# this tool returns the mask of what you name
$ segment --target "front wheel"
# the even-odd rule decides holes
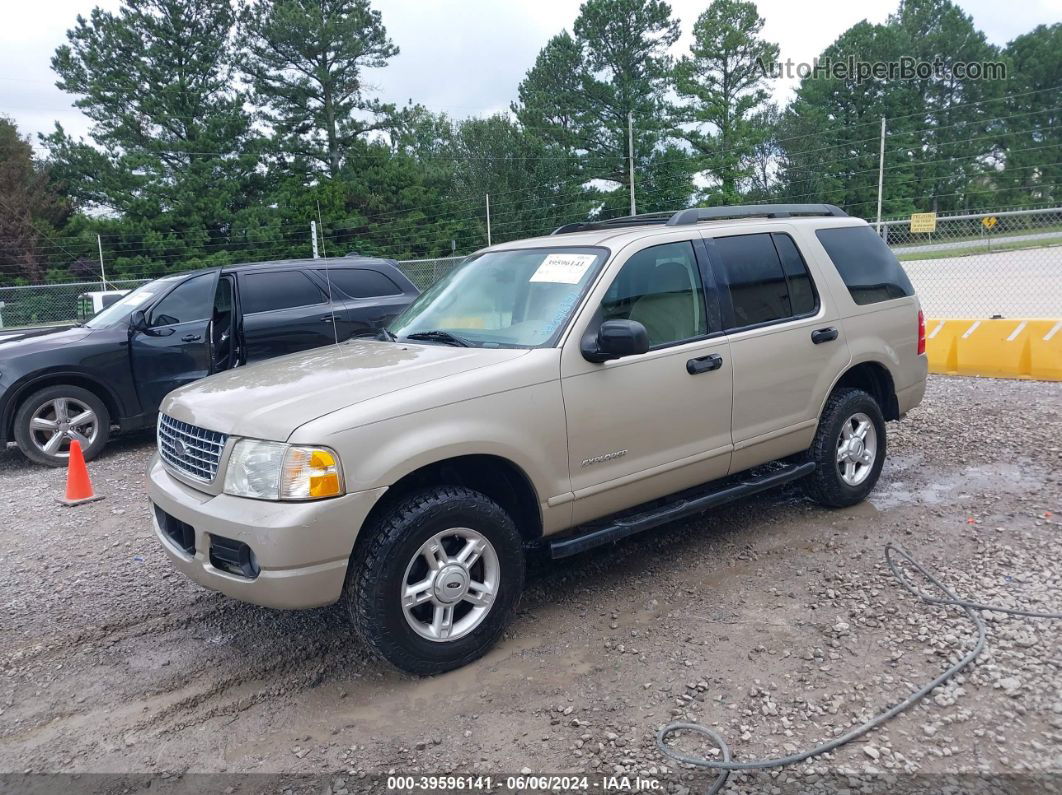
[[[831,395],[822,414],[817,432],[807,457],[817,465],[815,471],[804,480],[806,493],[816,502],[831,507],[847,507],[862,501],[874,487],[880,475],[886,454],[886,437],[884,420],[880,407],[871,395],[861,389],[847,388],[838,390]]]
[[[58,385],[44,388],[32,394],[21,403],[14,420],[14,437],[22,453],[33,462],[55,467],[67,466],[71,441],[79,441],[86,462],[95,457],[108,442],[110,430],[110,416],[104,403],[93,393],[83,388],[70,385]]]
[[[507,626],[523,587],[525,564],[521,537],[508,513],[485,495],[465,487],[445,486],[418,492],[400,501],[377,520],[364,527],[350,564],[345,599],[359,635],[376,654],[403,671],[420,675],[436,674],[465,665],[487,652]]]

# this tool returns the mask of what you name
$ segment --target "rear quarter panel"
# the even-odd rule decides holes
[[[801,247],[806,256],[815,258],[818,272],[834,298],[838,313],[838,321],[848,342],[852,366],[866,362],[877,362],[887,367],[893,380],[902,413],[916,405],[921,399],[928,370],[927,356],[917,354],[919,301],[917,295],[864,305],[856,304],[832,261],[818,239],[813,226],[805,226],[800,229]],[[830,226],[863,225],[858,219],[851,219],[847,225],[839,219],[831,219]]]

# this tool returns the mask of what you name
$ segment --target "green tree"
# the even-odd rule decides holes
[[[958,76],[953,66],[958,63],[1001,62],[999,49],[987,42],[985,35],[974,26],[972,18],[950,0],[902,0],[897,12],[889,18],[888,24],[902,33],[907,54],[926,62],[941,61],[945,72],[911,80],[912,103],[907,110],[908,118],[917,119],[917,144],[904,154],[915,167],[911,175],[915,180],[915,195],[919,196],[926,210],[935,211],[968,210],[972,204],[996,201],[989,193],[979,202],[973,199],[990,168],[994,170],[999,153],[992,135],[997,119],[1004,114],[1003,81]]]
[[[486,243],[485,195],[491,196],[492,241],[496,242],[545,233],[575,218],[584,218],[591,206],[591,197],[583,187],[572,157],[558,145],[545,143],[522,128],[507,116],[496,115],[485,119],[466,119],[455,126],[451,149],[453,172],[451,196],[455,203],[463,203],[464,214],[474,218],[480,246]]]
[[[49,250],[55,248],[46,242],[57,227],[61,226],[71,211],[69,205],[56,189],[46,168],[35,158],[30,141],[20,135],[13,121],[0,116],[0,278],[5,282],[16,279],[37,282],[41,281],[47,268]]]
[[[260,206],[262,183],[258,168],[257,141],[245,106],[246,96],[232,87],[237,84],[231,43],[236,11],[229,0],[126,0],[115,14],[96,7],[88,20],[80,16],[51,61],[60,88],[77,96],[74,103],[92,122],[91,143],[71,138],[60,125],[44,141],[50,152],[52,167],[77,201],[121,217],[125,230],[137,232],[137,242],[116,250],[118,270],[138,274],[151,262],[175,266],[229,260],[233,229],[250,209]]]
[[[1049,203],[1055,205],[1062,200],[1062,111],[1059,100],[1062,83],[1062,22],[1048,26],[1042,25],[1010,42],[1005,51],[1009,64],[1006,108],[1001,127],[1001,140],[1005,153],[1005,167],[1000,179],[1007,189],[1006,202],[1010,204]]]
[[[909,115],[918,105],[917,89],[905,81],[861,80],[854,76],[809,76],[803,79],[783,118],[779,132],[781,189],[779,197],[792,202],[832,202],[862,216],[873,215],[876,209],[881,117],[890,117],[886,159],[885,215],[909,211],[914,188],[911,182],[911,153],[919,148],[922,139],[911,139],[909,132],[924,126],[918,115]],[[862,21],[847,30],[821,54],[822,63],[845,62],[849,57],[870,62],[895,60],[909,51],[906,33],[892,25],[875,25]]]
[[[260,0],[247,8],[244,15],[245,49],[244,67],[253,88],[254,97],[284,151],[305,157],[335,178],[354,142],[372,131],[388,128],[395,107],[365,95],[363,69],[382,67],[400,51],[389,39],[379,11],[372,9],[369,0]]]
[[[770,136],[770,128],[762,114],[768,100],[767,76],[778,55],[778,46],[761,38],[764,21],[759,15],[755,4],[746,0],[714,0],[694,24],[690,55],[682,58],[675,67],[675,85],[677,93],[687,104],[677,109],[678,120],[691,125],[683,134],[696,152],[697,168],[713,180],[713,185],[705,193],[704,198],[719,204],[735,203],[742,198],[742,185],[752,177],[756,148]]]
[[[624,212],[629,203],[628,117],[633,118],[636,192],[640,211],[675,206],[675,196],[692,194],[692,183],[687,169],[684,181],[679,179],[682,153],[670,152],[669,177],[660,185],[654,184],[651,167],[671,135],[670,112],[667,96],[673,63],[668,51],[679,35],[678,22],[672,18],[670,6],[661,0],[585,0],[574,24],[574,37],[563,31],[548,43],[519,87],[519,101],[512,106],[522,124],[533,134],[570,152],[579,162],[579,174],[589,180],[603,180],[623,186],[620,190],[603,192],[600,209],[606,213]],[[647,190],[636,190],[640,181]]]

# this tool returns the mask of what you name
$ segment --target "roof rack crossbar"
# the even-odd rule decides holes
[[[658,212],[619,217],[605,220],[575,222],[560,226],[551,233],[555,235],[577,232],[653,224],[672,226],[690,225],[705,221],[750,218],[782,218],[801,216],[847,217],[847,213],[837,206],[829,204],[762,204],[758,205],[740,205],[705,208],[691,208],[674,212]]]

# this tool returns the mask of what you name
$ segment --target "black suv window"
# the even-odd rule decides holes
[[[240,275],[240,290],[243,314],[249,314],[323,303],[327,300],[327,295],[305,274],[299,271],[260,271]]]
[[[882,239],[868,226],[850,226],[817,230],[816,235],[834,264],[856,304],[863,305],[912,295],[914,290],[907,276],[894,255]]]
[[[149,325],[153,327],[164,326],[209,319],[211,315],[213,304],[214,273],[208,273],[188,279],[175,288],[150,311]]]
[[[762,233],[714,238],[713,248],[721,264],[722,276],[730,294],[733,312],[731,328],[738,328],[781,320],[814,312],[817,304],[815,290],[805,263],[794,243],[788,235]]]
[[[698,337],[707,334],[706,314],[701,279],[692,244],[688,241],[649,247],[635,254],[624,264],[602,301],[603,320],[628,319],[642,323],[647,329],[651,347]]]
[[[397,285],[385,275],[373,270],[349,268],[330,268],[318,270],[320,277],[328,279],[345,294],[353,298],[366,298],[396,295],[402,293]]]

